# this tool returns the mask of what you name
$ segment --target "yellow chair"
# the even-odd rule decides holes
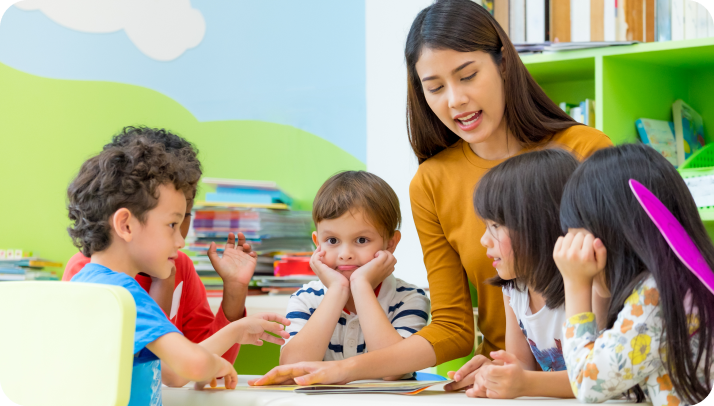
[[[110,285],[52,282],[0,282],[0,387],[10,400],[22,406],[127,406],[130,394],[136,309],[133,298],[126,289]]]

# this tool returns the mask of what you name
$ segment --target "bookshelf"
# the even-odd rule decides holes
[[[578,102],[588,98],[594,99],[596,108],[596,128],[607,134],[615,144],[638,141],[635,124],[636,120],[642,117],[672,121],[672,103],[677,99],[683,99],[701,114],[705,123],[710,123],[706,136],[707,143],[714,141],[714,42],[714,38],[691,40],[645,43],[628,46],[612,47],[523,56],[522,60],[534,78],[554,102]]]
[[[633,45],[523,56],[522,60],[534,78],[554,102],[577,102],[590,98],[595,100],[596,128],[608,135],[616,145],[639,140],[635,124],[636,119],[645,118],[672,121],[672,105],[676,99],[683,99],[702,115],[705,125],[705,139],[707,143],[714,142],[714,38],[691,40],[647,43]],[[714,237],[714,221],[704,221],[710,236]]]

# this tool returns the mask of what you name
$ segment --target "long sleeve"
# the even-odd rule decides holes
[[[580,402],[602,402],[617,396],[640,383],[643,389],[648,389],[649,395],[661,399],[666,399],[671,386],[669,378],[663,371],[660,353],[660,339],[663,326],[662,313],[659,305],[659,294],[651,277],[637,287],[627,300],[612,328],[604,331],[601,335],[597,336],[597,326],[594,313],[583,313],[570,317],[564,325],[564,345],[563,352],[573,392]]]
[[[474,333],[473,312],[467,276],[458,254],[450,244],[445,236],[430,196],[425,192],[416,176],[410,186],[410,196],[413,215],[423,252],[430,290],[432,315],[432,323],[416,333],[432,343],[437,359],[437,364],[468,355],[474,346]]]

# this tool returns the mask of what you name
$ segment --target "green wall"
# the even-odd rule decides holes
[[[166,128],[186,138],[197,146],[206,177],[218,177],[275,181],[296,200],[295,209],[309,210],[314,196],[321,184],[336,171],[365,169],[365,164],[343,150],[313,134],[288,126],[256,121],[233,121],[199,122],[182,106],[170,98],[146,88],[117,83],[47,79],[23,73],[0,63],[0,173],[3,186],[0,198],[0,248],[19,248],[64,263],[77,251],[67,234],[66,189],[84,160],[95,154],[123,127],[129,125],[143,125]],[[198,190],[200,199],[206,190]]]

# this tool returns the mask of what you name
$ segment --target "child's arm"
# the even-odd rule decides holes
[[[473,384],[473,388],[468,389],[466,393],[468,397],[513,398],[524,396],[537,396],[567,398],[573,397],[566,371],[548,372],[541,371],[527,341],[521,329],[517,318],[510,305],[510,297],[505,294],[503,296],[506,315],[506,351],[493,352],[490,354],[494,359],[493,363],[484,363],[480,369],[476,369],[463,379],[464,384]],[[470,372],[463,370],[462,375]]]
[[[365,338],[365,342],[368,351],[375,351],[392,345],[404,339],[393,326],[378,301],[374,291],[377,286],[393,272],[396,261],[391,253],[387,251],[378,251],[373,259],[355,271],[350,277],[350,288],[357,312],[363,322],[359,323]]]
[[[253,316],[244,318],[230,324],[214,334],[199,344],[209,352],[220,356],[236,343],[241,344],[250,344],[258,346],[263,345],[263,341],[271,342],[275,344],[282,345],[289,336],[282,325],[288,326],[291,322],[285,318],[273,313],[264,313]],[[178,374],[167,364],[162,364],[162,382],[166,385],[172,387],[181,387],[190,381],[183,378]],[[268,332],[280,336],[278,337],[268,334]]]
[[[168,333],[148,344],[147,348],[153,353],[178,376],[187,380],[201,383],[205,383],[216,377],[226,377],[226,388],[234,388],[237,382],[237,375],[232,365],[218,355],[212,354],[202,347],[193,343],[178,333]]]
[[[374,289],[393,272],[396,259],[388,250],[376,252],[375,258],[354,272],[351,276],[350,286],[357,313],[364,322],[360,323],[368,351],[374,351],[391,346],[399,342],[415,333],[426,325],[430,308],[428,300],[423,292],[419,293],[415,290],[410,294],[403,298],[391,321],[378,301]],[[387,380],[396,380],[401,378],[405,375],[383,377]]]
[[[290,299],[287,317],[293,324],[290,333],[292,337],[282,349],[280,356],[280,365],[291,364],[304,361],[319,361],[323,360],[331,338],[349,296],[349,283],[346,278],[336,271],[324,265],[321,260],[325,253],[318,247],[311,260],[311,266],[327,290],[323,293],[325,297],[317,308],[312,312],[307,303],[303,302],[300,295],[309,293],[301,290],[295,293]]]
[[[598,327],[591,306],[592,280],[595,275],[603,270],[606,262],[606,250],[601,241],[588,233],[577,232],[559,238],[554,249],[554,260],[564,278],[567,320],[564,326],[564,336],[563,353],[573,393],[581,402],[601,402],[614,397],[643,381],[661,365],[660,354],[660,338],[663,326],[661,311],[658,306],[659,296],[657,289],[647,281],[638,287],[627,300],[612,328],[598,336]],[[670,381],[668,376],[663,376],[661,381],[667,383],[651,390],[666,391]]]
[[[218,255],[215,242],[209,247],[208,255],[212,265],[223,281],[224,289],[223,299],[221,306],[224,314],[228,320],[233,321],[237,320],[243,316],[245,307],[244,307],[249,283],[253,275],[257,262],[257,255],[246,242],[243,233],[237,233],[237,239],[233,233],[229,233],[222,257]]]

